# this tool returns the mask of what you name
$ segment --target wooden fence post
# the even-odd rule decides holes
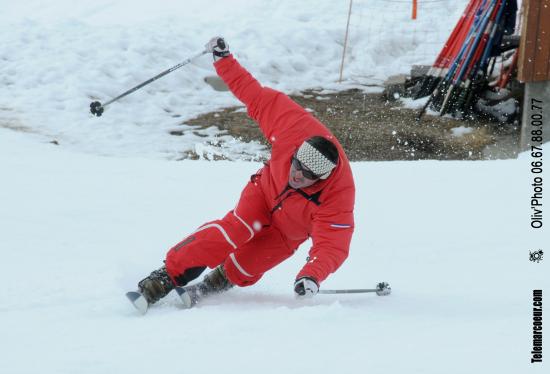
[[[342,81],[345,56],[347,45],[348,36],[350,20],[353,0],[350,0],[348,14],[346,30],[345,35],[344,44],[341,63],[340,70],[339,79],[338,83],[341,83]]]

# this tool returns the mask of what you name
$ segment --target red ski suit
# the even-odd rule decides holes
[[[214,65],[218,73],[236,97],[246,105],[249,116],[258,123],[264,135],[272,145],[271,159],[254,175],[243,190],[237,206],[222,219],[206,223],[167,252],[166,267],[172,279],[179,285],[183,285],[200,274],[206,265],[212,269],[223,262],[227,278],[234,284],[246,287],[258,281],[264,273],[292,255],[300,245],[310,237],[313,241],[308,260],[296,277],[308,276],[314,278],[319,284],[340,266],[347,257],[354,227],[354,215],[355,186],[349,162],[342,147],[328,129],[308,112],[282,93],[262,86],[231,55],[218,61]],[[329,177],[303,189],[293,189],[288,184],[292,156],[303,142],[313,136],[324,136],[337,146],[340,161]]]

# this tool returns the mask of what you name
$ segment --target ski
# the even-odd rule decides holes
[[[205,297],[213,293],[217,293],[216,291],[210,290],[208,288],[202,281],[194,285],[182,287],[174,287],[183,304],[183,309],[189,309],[193,307]],[[126,293],[126,296],[135,308],[143,315],[147,313],[150,305],[143,294],[138,291],[131,291]]]
[[[209,293],[204,293],[204,290],[200,288],[201,283],[198,284],[184,287],[177,287],[175,288],[182,302],[185,309],[189,309],[193,307]]]
[[[126,296],[132,304],[142,315],[146,314],[149,306],[149,304],[145,298],[144,295],[137,291],[131,291],[126,293]]]

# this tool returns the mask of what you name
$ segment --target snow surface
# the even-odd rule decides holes
[[[462,136],[470,133],[473,132],[473,128],[471,128],[463,126],[457,126],[459,127],[452,128],[451,131],[452,135],[456,137],[460,137]]]
[[[101,119],[89,114],[89,102],[97,100],[103,103],[202,50],[204,45],[214,35],[224,35],[238,60],[264,84],[290,93],[309,88],[332,90],[359,87],[368,90],[380,90],[380,84],[390,75],[409,72],[411,65],[417,63],[431,64],[463,10],[467,0],[448,0],[419,4],[419,19],[411,21],[411,3],[406,1],[373,0],[355,1],[351,19],[343,83],[337,84],[348,12],[348,1],[236,0],[188,0],[184,2],[172,0],[96,0],[92,1],[42,0],[4,1],[0,13],[0,104],[0,126],[23,129],[58,141],[62,146],[95,154],[180,159],[189,151],[196,151],[207,159],[221,153],[232,158],[258,159],[267,154],[265,148],[258,143],[244,144],[226,135],[214,140],[217,128],[197,133],[181,123],[204,112],[241,104],[229,93],[217,92],[203,82],[204,77],[215,74],[210,56],[204,56],[109,106]],[[184,130],[184,136],[169,135],[171,130]],[[221,151],[210,142],[223,143]]]
[[[293,299],[292,279],[304,263],[309,245],[303,245],[296,255],[266,275],[255,287],[234,289],[190,311],[182,310],[176,296],[172,294],[142,318],[126,300],[123,293],[135,288],[136,282],[160,265],[167,249],[207,220],[219,217],[232,208],[248,176],[261,165],[246,162],[168,161],[131,157],[117,158],[70,152],[33,136],[0,129],[0,156],[3,179],[0,195],[1,303],[0,310],[0,373],[205,373],[220,372],[263,373],[458,373],[543,373],[529,363],[531,289],[550,287],[549,280],[533,274],[534,267],[548,267],[547,263],[535,264],[528,261],[528,251],[540,247],[543,233],[529,229],[529,157],[503,161],[465,162],[369,162],[352,164],[357,184],[356,231],[348,261],[321,286],[327,288],[370,288],[380,281],[390,281],[393,295],[319,295],[307,303]]]
[[[205,221],[219,217],[233,207],[246,180],[261,164],[246,162],[176,161],[184,150],[199,148],[211,153],[204,139],[189,132],[180,138],[167,135],[183,118],[237,103],[230,95],[215,92],[201,82],[203,77],[214,73],[206,57],[111,106],[102,118],[91,118],[87,111],[90,99],[107,99],[195,53],[211,35],[224,34],[240,60],[266,84],[288,91],[317,86],[331,90],[343,87],[336,84],[348,1],[156,1],[102,0],[84,2],[2,1],[0,20],[0,126],[0,136],[0,285],[0,374],[129,373],[362,373],[385,374],[543,373],[547,364],[531,365],[531,289],[548,289],[549,280],[533,270],[548,269],[548,261],[538,264],[528,262],[528,252],[548,242],[547,230],[534,231],[529,227],[531,186],[530,157],[524,153],[518,160],[463,162],[369,162],[352,164],[357,186],[356,229],[349,258],[339,270],[322,284],[322,288],[370,288],[382,280],[390,283],[394,292],[386,298],[373,295],[319,295],[307,302],[293,299],[292,280],[305,261],[309,245],[303,245],[296,255],[269,273],[254,287],[234,289],[189,311],[182,310],[175,295],[170,295],[145,316],[138,315],[123,295],[152,270],[159,267],[167,249]],[[370,1],[358,2],[352,22],[346,88],[407,70],[420,54],[396,36],[407,30],[410,2]],[[433,30],[434,39],[444,40],[466,1],[443,1],[424,4],[435,9],[414,25],[417,35]],[[258,146],[228,141],[227,155],[261,152]]]

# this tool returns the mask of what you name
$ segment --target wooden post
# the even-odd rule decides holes
[[[342,81],[345,56],[347,45],[348,36],[350,20],[351,13],[352,7],[352,1],[354,0],[350,0],[348,14],[346,30],[345,35],[343,51],[340,69],[339,80],[338,82],[341,83]]]
[[[417,8],[418,2],[417,0],[413,0],[412,13],[412,19],[415,20],[417,19]]]
[[[550,127],[550,0],[523,0],[522,5],[523,14],[518,66],[518,79],[525,83],[520,146],[522,150],[530,150],[532,145],[540,145],[537,141],[533,141],[533,131],[542,130],[544,143],[549,141]],[[537,123],[542,121],[542,127]]]
[[[550,80],[550,0],[523,0],[523,20],[521,34],[521,40],[519,50],[518,75],[519,80],[523,82],[531,82],[546,81]]]

